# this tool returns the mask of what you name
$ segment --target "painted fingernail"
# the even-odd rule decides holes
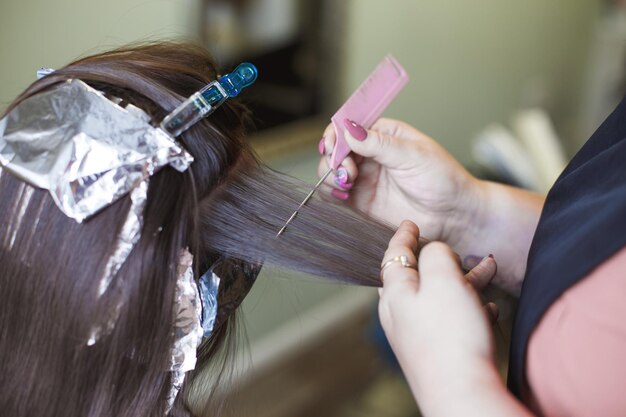
[[[318,148],[320,155],[324,155],[325,153],[325,139],[326,138],[322,137],[318,145]]]
[[[343,184],[347,184],[349,179],[347,169],[343,167],[339,167],[341,168],[338,168],[335,174],[335,179],[336,183]]]
[[[338,186],[346,190],[352,188],[353,184],[349,182],[349,178],[348,173],[346,168],[342,167],[340,167],[336,172],[335,176],[334,177],[334,183]]]
[[[339,180],[336,178],[334,178],[334,183],[339,187],[345,190],[348,190],[352,188],[353,187],[353,183],[347,182],[348,183],[343,183]]]
[[[366,139],[367,137],[367,132],[363,127],[352,121],[348,119],[344,119],[344,125],[352,137],[353,137],[357,140],[362,141]]]
[[[335,189],[334,188],[331,192],[331,194],[332,196],[341,200],[347,200],[349,197],[349,193],[347,193],[347,192]]]
[[[493,259],[494,258],[492,254],[488,254],[490,255],[485,256],[481,259],[479,263],[480,263],[488,259],[489,258]]]
[[[487,305],[490,311],[490,314],[494,322],[495,321],[498,319],[499,314],[499,310],[498,306],[494,303],[489,303]]]

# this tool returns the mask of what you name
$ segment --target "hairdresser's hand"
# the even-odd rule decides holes
[[[483,307],[473,282],[464,275],[453,251],[445,244],[438,242],[429,243],[420,250],[418,261],[415,254],[418,248],[419,230],[412,221],[403,221],[391,240],[382,263],[401,255],[407,256],[410,263],[418,266],[418,270],[411,268],[403,268],[400,262],[394,262],[383,271],[383,285],[379,307],[380,318],[387,337],[399,360],[417,370],[429,367],[433,360],[447,362],[456,357],[491,360],[494,348],[489,321],[495,319],[497,312],[494,304],[490,303]],[[483,268],[489,276],[483,278],[480,287],[484,286],[495,273],[495,264],[490,257],[490,268]]]
[[[418,243],[419,231],[413,222],[405,221],[401,225],[389,244],[383,261],[405,254],[411,264],[418,264],[418,269],[403,268],[398,261],[386,268],[383,275],[384,285],[380,293],[379,314],[383,329],[417,399],[424,411],[440,405],[441,396],[454,392],[452,386],[476,383],[475,377],[482,376],[484,371],[495,379],[489,382],[499,383],[494,362],[494,345],[490,324],[495,312],[493,303],[483,307],[481,301],[474,288],[464,275],[452,250],[445,244],[438,242],[429,243],[421,250],[418,261],[415,255]]]
[[[498,273],[493,282],[513,294],[518,294],[525,274],[528,252],[538,221],[544,200],[542,196],[509,186],[479,180],[471,175],[444,149],[432,139],[403,122],[380,118],[369,131],[346,121],[345,126],[346,141],[353,153],[343,161],[334,178],[330,177],[326,182],[335,197],[347,200],[348,204],[372,216],[397,225],[404,219],[410,219],[419,225],[425,239],[443,241],[452,247],[461,257],[464,269],[470,269],[488,254],[494,254],[499,264]],[[318,168],[320,175],[327,171],[329,160],[335,141],[334,128],[330,126],[325,130],[319,151],[324,154]]]
[[[336,175],[328,178],[326,183],[333,188],[332,194],[339,199],[347,199],[350,204],[368,214],[397,225],[404,219],[411,219],[419,225],[425,238],[433,240],[454,241],[456,230],[463,228],[472,217],[472,204],[476,199],[475,192],[477,181],[442,147],[429,137],[403,122],[389,119],[379,119],[369,131],[350,122],[345,121],[345,137],[354,154],[344,160]],[[334,129],[331,124],[325,131],[320,147],[320,152],[325,154],[319,165],[319,176],[327,171],[330,157],[335,141]]]

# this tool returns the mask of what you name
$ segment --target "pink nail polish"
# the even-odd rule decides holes
[[[345,190],[348,190],[352,188],[353,187],[353,183],[347,182],[342,182],[339,178],[335,177],[334,179],[334,183],[339,187]]]
[[[362,141],[366,139],[367,137],[367,132],[363,127],[352,121],[348,119],[344,119],[344,125],[352,137],[353,137],[357,140]]]
[[[349,193],[347,193],[347,192],[335,189],[334,188],[331,192],[331,194],[332,196],[341,200],[347,200],[349,197]]]
[[[352,183],[349,182],[349,178],[348,173],[346,168],[342,167],[340,167],[336,172],[335,176],[334,177],[334,183],[338,186],[346,190],[352,188]]]
[[[325,141],[324,137],[322,137],[318,145],[318,148],[320,155],[324,155],[325,153],[325,145],[324,141]]]

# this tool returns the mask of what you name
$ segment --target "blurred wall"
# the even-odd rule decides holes
[[[198,38],[200,22],[200,0],[1,0],[0,5],[0,86],[0,112],[18,94],[35,79],[36,70],[42,67],[59,67],[78,57],[113,48],[130,42],[168,38]]]
[[[411,77],[409,85],[386,112],[387,116],[406,120],[437,139],[463,162],[469,162],[471,155],[469,151],[470,139],[488,123],[494,121],[507,122],[512,110],[526,104],[541,104],[548,108],[555,120],[561,134],[573,143],[578,143],[576,121],[590,39],[600,6],[599,0],[528,0],[522,1],[478,0],[467,2],[448,0],[349,0],[346,25],[338,36],[345,36],[343,81],[339,97],[347,97],[385,54],[391,51],[406,68]]]

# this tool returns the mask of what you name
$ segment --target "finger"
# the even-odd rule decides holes
[[[488,318],[491,324],[495,324],[496,323],[499,316],[499,309],[495,303],[491,302],[489,302],[483,307]]]
[[[467,273],[465,275],[466,280],[472,284],[472,286],[478,290],[484,289],[491,281],[495,276],[497,272],[497,265],[492,255],[490,255],[485,257],[473,268]]]
[[[350,156],[345,158],[340,166],[334,173],[331,178],[327,178],[330,184],[336,188],[343,190],[349,190],[353,186],[355,181],[358,176],[358,168],[353,158],[352,159]]]
[[[319,192],[320,193],[316,193],[322,200],[330,203],[345,202],[350,199],[350,194],[348,191],[344,191],[334,188],[332,188],[326,185],[321,186]]]
[[[406,147],[403,142],[394,136],[374,130],[367,130],[351,121],[346,119],[344,122],[344,136],[347,144],[352,151],[358,155],[371,158],[382,165],[395,168],[400,164],[407,160],[407,156]]]
[[[359,171],[358,167],[353,158],[349,156],[344,160],[337,170],[326,177],[323,184],[342,190],[349,190],[352,186],[358,177]],[[329,159],[324,157],[319,160],[317,172],[320,178],[326,174],[330,168],[329,163]]]
[[[317,174],[320,178],[327,173],[330,167],[329,165],[329,161],[327,157],[322,157],[319,162],[318,165]]]
[[[336,135],[334,126],[331,122],[325,129],[323,133],[322,138],[320,141],[319,148],[320,154],[329,156],[334,148],[336,140]]]
[[[415,260],[415,256],[419,243],[419,228],[411,221],[405,220],[402,221],[393,237],[391,238],[382,263],[383,264],[395,256],[406,255],[413,264]]]
[[[348,155],[341,163],[340,167],[332,174],[326,177],[325,183],[334,188],[345,191],[351,189],[358,176],[358,167],[357,162],[354,157]],[[325,131],[325,135],[320,142],[320,152],[323,156],[319,161],[317,173],[320,178],[326,174],[330,168],[329,159],[335,142],[334,129],[332,137],[328,134],[328,130],[334,125],[330,125]],[[363,159],[359,157],[359,163]]]
[[[321,185],[319,190],[323,192],[322,195],[329,195],[336,199],[344,201],[349,199],[350,196],[349,191],[352,187],[353,183],[346,182],[345,184],[341,185],[335,182],[334,177],[335,174],[331,174],[327,176]],[[322,177],[328,172],[329,168],[327,159],[323,158],[320,162],[318,166],[318,176]]]
[[[398,120],[386,118],[380,118],[372,125],[371,129],[381,133],[396,137],[400,139],[415,141],[431,139],[427,135],[414,128],[414,127],[404,122]]]
[[[422,279],[423,285],[427,285],[431,280],[450,279],[462,279],[463,275],[462,271],[455,257],[454,253],[449,246],[441,242],[431,242],[424,246],[421,250],[418,262],[418,266]]]
[[[419,229],[415,224],[409,221],[403,221],[390,241],[381,266],[381,275],[385,292],[405,292],[411,289],[416,292],[418,284],[418,274],[416,268],[415,252],[417,248],[419,239]],[[405,267],[398,258],[405,255],[407,262],[414,267]]]

